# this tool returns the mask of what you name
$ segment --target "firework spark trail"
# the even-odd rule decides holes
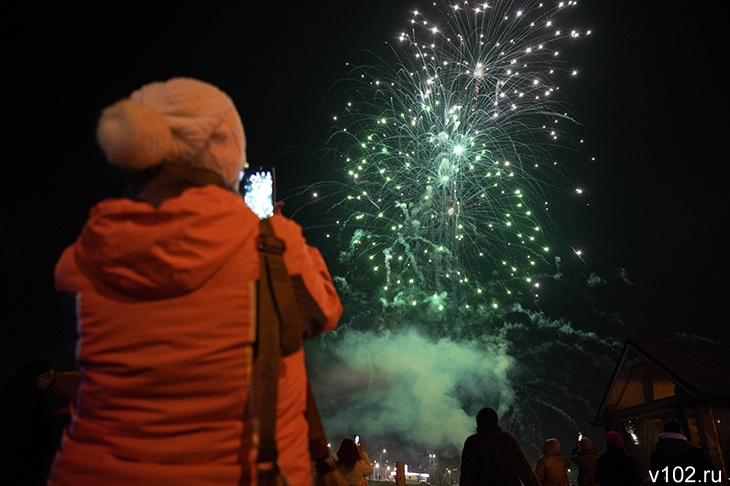
[[[512,292],[512,286],[529,287],[538,269],[550,259],[549,233],[556,226],[548,210],[551,195],[571,189],[570,174],[555,157],[570,145],[570,137],[559,130],[560,121],[571,121],[554,80],[569,68],[559,58],[556,44],[588,33],[561,30],[553,19],[573,3],[551,8],[529,2],[520,9],[510,2],[471,8],[467,2],[440,12],[435,23],[415,12],[410,32],[402,34],[392,49],[397,62],[355,68],[348,78],[362,83],[347,94],[356,97],[338,118],[338,130],[331,140],[351,179],[341,204],[348,211],[340,223],[351,248],[342,255],[361,272],[367,272],[382,282],[383,296],[391,305],[401,301],[410,305],[428,303],[437,295],[447,295],[452,302],[483,301],[486,293],[494,306]],[[419,289],[410,300],[399,297],[413,292],[403,286]],[[341,197],[341,192],[330,189],[330,197]]]
[[[539,282],[562,281],[568,257],[585,265],[574,245],[562,242],[560,204],[579,194],[568,161],[576,162],[581,156],[569,127],[576,127],[558,82],[569,80],[576,70],[560,57],[560,50],[590,33],[566,29],[559,20],[576,6],[574,1],[554,4],[525,1],[437,6],[434,16],[415,11],[408,31],[390,45],[392,60],[374,54],[374,63],[355,66],[342,83],[354,83],[328,142],[348,180],[328,181],[315,187],[319,197],[309,206],[337,222],[337,249],[341,270],[334,275],[346,309],[341,326],[318,343],[309,343],[314,361],[326,355],[325,369],[341,363],[343,371],[312,371],[316,391],[329,397],[321,406],[329,432],[350,436],[353,424],[369,436],[408,436],[408,441],[457,451],[472,428],[474,414],[487,403],[500,409],[508,423],[539,453],[543,438],[542,413],[557,415],[572,430],[578,417],[585,421],[597,383],[575,387],[593,377],[597,367],[611,369],[611,358],[585,363],[585,355],[609,356],[617,351],[620,341],[563,318],[542,314],[535,295]],[[348,383],[337,397],[332,387]],[[448,433],[432,424],[448,424]],[[316,384],[328,382],[329,393]],[[551,248],[563,245],[565,255]]]

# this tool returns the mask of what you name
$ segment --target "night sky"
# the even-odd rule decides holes
[[[14,35],[3,45],[6,118],[6,169],[2,240],[2,266],[6,281],[0,369],[6,378],[28,359],[48,356],[60,367],[70,366],[64,355],[61,323],[52,286],[53,265],[64,247],[75,239],[92,204],[117,193],[118,183],[95,144],[94,129],[100,110],[146,83],[183,75],[207,80],[227,92],[235,101],[246,129],[249,162],[277,166],[278,191],[285,201],[294,188],[327,176],[313,154],[323,146],[333,110],[328,90],[347,73],[346,65],[359,49],[379,50],[402,30],[417,2],[410,0],[320,0],[311,2],[153,2],[139,2],[53,3],[49,6],[25,2],[4,16]],[[682,335],[727,342],[730,334],[721,310],[726,299],[725,173],[727,133],[727,42],[721,14],[708,6],[677,2],[582,1],[578,7],[580,22],[594,32],[575,53],[580,70],[579,82],[569,88],[573,109],[586,135],[586,150],[597,159],[583,174],[590,211],[578,212],[572,227],[582,244],[586,264],[601,275],[624,269],[633,289],[615,293],[615,307],[630,331],[624,338],[672,339]]]

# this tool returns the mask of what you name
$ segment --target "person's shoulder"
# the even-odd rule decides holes
[[[508,437],[515,438],[514,434],[506,430],[501,429],[491,432],[497,436],[502,437]]]
[[[693,444],[688,444],[687,451],[687,453],[697,454],[699,455],[706,454],[704,450],[700,447]]]
[[[275,214],[268,218],[268,219],[272,226],[278,237],[285,239],[288,237],[302,238],[302,227],[295,221],[286,217],[286,216],[279,214]]]
[[[690,446],[684,451],[683,456],[696,460],[706,462],[710,462],[709,457],[705,450],[698,446],[690,444]]]
[[[495,439],[496,441],[517,446],[520,446],[519,440],[510,432],[501,430],[495,432]]]
[[[473,444],[478,441],[481,440],[478,434],[472,434],[467,437],[464,442],[465,445],[469,445]]]

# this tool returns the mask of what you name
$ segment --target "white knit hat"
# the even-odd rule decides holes
[[[133,92],[130,98],[121,100],[103,110],[97,126],[97,140],[110,163],[127,169],[142,170],[166,162],[211,170],[219,174],[229,183],[236,181],[245,164],[245,137],[242,122],[230,97],[213,85],[192,78],[174,78],[167,81],[150,83]]]

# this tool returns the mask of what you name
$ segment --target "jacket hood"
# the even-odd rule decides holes
[[[199,287],[229,260],[232,254],[243,245],[246,240],[258,233],[258,217],[246,207],[241,197],[231,191],[211,185],[186,189],[180,196],[168,199],[155,209],[151,204],[127,199],[110,199],[101,202],[91,210],[88,221],[76,243],[76,257],[79,267],[92,280],[126,296],[145,299],[169,298],[190,292]]]
[[[543,455],[561,455],[561,445],[558,439],[553,438],[549,438],[544,442],[543,447]]]

